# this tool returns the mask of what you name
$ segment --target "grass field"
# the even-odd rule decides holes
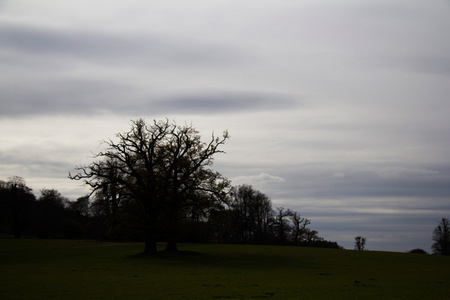
[[[20,240],[0,239],[0,299],[258,299],[444,299],[450,297],[450,257],[414,254],[273,246],[180,244],[181,255],[162,254],[157,257],[142,257],[134,255],[143,250],[143,244],[110,244],[91,241],[43,240],[24,239]]]

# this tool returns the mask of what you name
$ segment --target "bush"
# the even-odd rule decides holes
[[[317,240],[315,241],[299,243],[298,245],[304,247],[326,248],[337,249],[343,249],[343,247],[339,245],[338,244],[337,242],[333,242],[325,240]]]
[[[427,252],[422,249],[414,249],[410,251],[409,252],[409,253],[422,254],[428,254]]]

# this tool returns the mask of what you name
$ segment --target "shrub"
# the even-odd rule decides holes
[[[412,249],[414,250],[410,250],[409,253],[422,254],[428,254],[427,252],[422,249]]]

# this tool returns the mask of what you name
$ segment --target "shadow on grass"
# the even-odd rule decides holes
[[[128,256],[127,258],[135,260],[139,260],[143,263],[165,263],[196,267],[202,266],[207,267],[217,267],[227,269],[269,270],[289,269],[301,267],[302,268],[311,268],[317,265],[317,260],[309,255],[299,255],[296,250],[300,249],[281,247],[259,246],[225,245],[213,245],[215,246],[204,247],[200,249],[194,249],[174,251],[158,251],[156,255],[147,255],[143,253]]]
[[[154,258],[177,258],[190,257],[194,257],[204,255],[206,255],[199,252],[193,251],[186,251],[182,250],[184,251],[159,251],[155,254],[148,254],[144,252],[129,256],[131,258],[151,259]]]

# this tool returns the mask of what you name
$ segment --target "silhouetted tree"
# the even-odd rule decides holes
[[[357,250],[361,251],[365,250],[365,246],[366,242],[367,241],[365,237],[358,236],[356,237],[355,238],[355,244],[354,249]]]
[[[5,233],[10,234],[12,233],[15,238],[21,238],[24,231],[32,221],[32,216],[34,209],[35,197],[32,192],[32,189],[26,186],[25,180],[21,177],[17,176],[8,177],[8,182],[1,181],[0,184],[0,226],[4,228]]]
[[[442,219],[436,228],[434,229],[432,239],[434,242],[433,246],[432,244],[432,249],[434,254],[445,255],[450,255],[450,233],[449,220],[446,218],[442,218]]]
[[[126,206],[138,220],[145,235],[145,254],[155,254],[159,226],[163,223],[168,226],[164,229],[168,239],[167,250],[176,250],[176,240],[179,227],[183,215],[188,207],[197,207],[224,200],[224,191],[229,182],[219,174],[210,169],[213,162],[213,155],[222,152],[219,148],[229,136],[226,130],[221,139],[213,137],[209,143],[203,143],[197,131],[191,126],[179,126],[168,121],[154,121],[152,125],[147,125],[143,119],[133,121],[131,131],[116,135],[120,141],[116,142],[111,140],[105,141],[108,149],[97,154],[98,161],[86,166],[76,167],[80,172],[73,176],[69,174],[70,179],[82,180],[96,191],[103,189],[105,185],[114,185],[116,189],[120,191],[121,201],[127,202]],[[209,201],[203,202],[205,193],[209,195]],[[203,194],[201,198],[197,197],[200,190]]]
[[[410,250],[409,253],[420,254],[427,254],[427,252],[422,249],[417,248],[417,249]]]
[[[115,159],[107,159],[101,163],[103,163],[104,171],[103,178],[98,178],[97,187],[94,191],[94,200],[90,207],[90,213],[94,216],[95,222],[95,231],[103,238],[109,240],[125,240],[126,231],[136,231],[136,228],[133,229],[134,222],[128,222],[128,224],[123,224],[124,220],[124,214],[127,213],[127,206],[130,214],[132,209],[138,211],[137,214],[140,214],[139,209],[134,207],[135,202],[130,197],[129,192],[122,187],[117,182],[121,177],[118,170],[119,164]]]
[[[212,210],[210,213],[207,221],[209,232],[208,231],[209,240],[214,243],[237,243],[237,242],[233,235],[235,231],[235,227],[233,223],[234,216],[234,212],[230,209],[224,207],[223,207]]]
[[[68,203],[68,209],[74,213],[74,214],[87,217],[90,215],[90,197],[91,196],[87,195],[85,196],[79,197],[76,201]]]
[[[62,196],[57,190],[53,189],[42,189],[40,197],[38,198],[40,217],[40,223],[38,237],[43,238],[62,238],[64,233],[63,222],[66,216],[66,209],[69,203],[68,199]]]
[[[292,227],[289,221],[290,221],[289,218],[293,216],[293,211],[289,209],[285,209],[284,207],[277,207],[274,216],[274,227],[276,236],[279,244],[285,244],[290,231],[291,231]]]
[[[320,241],[323,241],[323,237],[322,239],[318,234],[320,233],[318,231],[307,228],[305,228],[304,231],[304,242],[307,244],[313,244]]]
[[[232,234],[234,242],[245,243],[263,243],[268,240],[269,231],[269,227],[272,221],[272,208],[270,199],[264,194],[256,190],[251,185],[240,185],[242,186],[233,187],[230,194],[231,198],[229,207],[232,212]]]
[[[306,226],[307,226],[312,222],[308,219],[301,216],[298,212],[292,212],[292,214],[290,217],[293,225],[292,228],[292,242],[296,245],[302,242],[306,239],[305,232],[306,234]],[[312,237],[308,238],[311,242]]]

